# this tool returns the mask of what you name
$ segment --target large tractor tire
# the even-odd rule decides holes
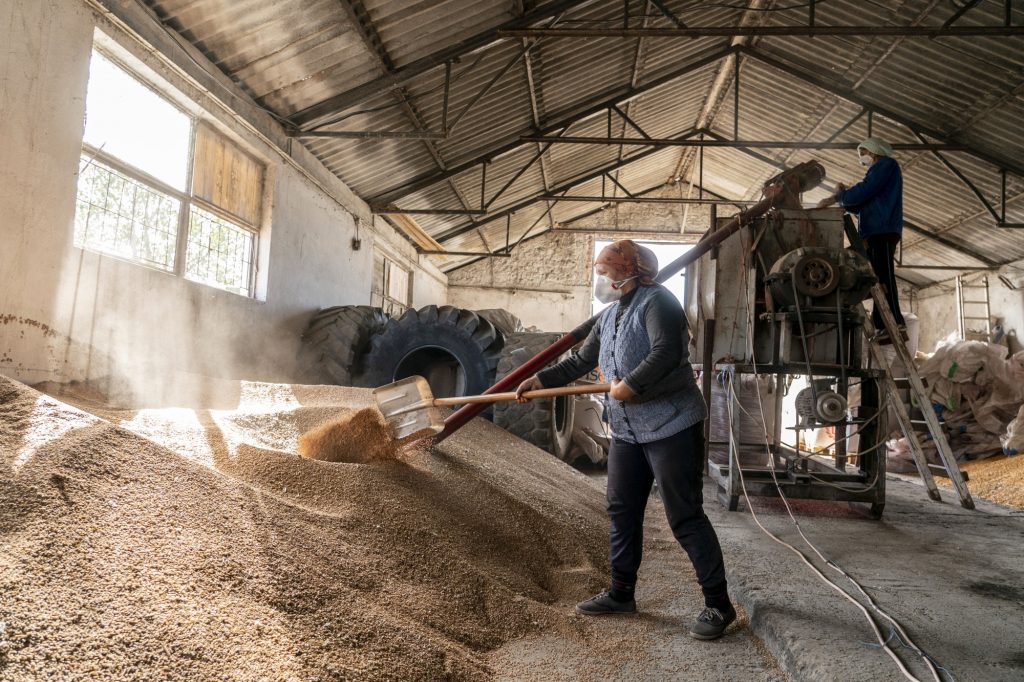
[[[361,386],[381,386],[416,374],[426,378],[435,397],[448,397],[483,393],[492,385],[504,338],[489,321],[472,311],[450,306],[432,306],[419,309],[410,309],[399,318],[390,320],[382,332],[374,336],[364,362],[365,371],[358,379]]]
[[[524,331],[520,318],[506,309],[496,308],[492,309],[477,309],[475,312],[489,321],[505,336]]]
[[[565,461],[570,461],[575,458],[572,435],[574,416],[574,396],[561,396],[554,398],[535,399],[523,404],[512,402],[498,402],[494,408],[494,423],[509,432]],[[507,336],[497,369],[496,381],[513,371],[559,338],[560,334],[523,332]]]
[[[368,306],[334,306],[322,310],[314,315],[302,337],[302,346],[299,359],[299,373],[301,381],[312,384],[358,385],[357,378],[363,370],[363,357],[369,348],[371,338],[385,327],[389,317],[379,308]]]

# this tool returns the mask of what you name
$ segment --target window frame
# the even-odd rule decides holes
[[[198,126],[205,121],[217,134],[224,135],[214,122],[184,108],[170,96],[104,46],[94,42],[91,49],[120,69],[140,85],[148,89],[189,119],[189,131],[187,164],[184,182],[185,190],[180,190],[136,167],[86,142],[83,137],[79,159],[86,156],[90,160],[78,169],[78,178],[88,165],[96,161],[156,191],[179,200],[179,210],[176,230],[173,268],[164,269],[140,260],[103,251],[84,245],[75,247],[177,277],[185,281],[249,299],[256,299],[259,268],[260,226],[251,223],[193,195],[193,177],[195,169],[196,139]],[[193,205],[216,216],[250,235],[252,239],[252,258],[247,275],[246,293],[242,293],[186,276],[187,255]],[[268,170],[265,164],[229,137],[229,142],[254,158],[264,170],[263,178],[265,184]],[[261,222],[265,208],[260,206]],[[78,189],[76,180],[76,205],[78,196]]]

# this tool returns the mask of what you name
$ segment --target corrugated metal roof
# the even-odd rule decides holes
[[[609,180],[585,180],[601,168],[623,164],[610,174],[631,192],[651,190],[681,174],[689,179],[698,155],[688,148],[554,144],[497,198],[493,196],[536,156],[541,145],[518,141],[521,135],[544,133],[605,137],[609,122],[603,110],[581,120],[578,115],[606,101],[615,102],[649,135],[659,138],[679,136],[696,127],[716,82],[723,84],[709,129],[725,139],[733,136],[732,60],[709,63],[654,87],[649,86],[733,42],[724,37],[684,38],[499,39],[492,36],[452,64],[448,122],[456,124],[444,140],[301,138],[304,144],[359,195],[369,200],[387,198],[400,207],[456,210],[480,208],[481,159],[488,158],[486,188],[489,216],[418,215],[418,223],[452,250],[476,252],[520,239],[601,208],[599,204],[561,202],[553,207],[537,198],[552,188],[567,187],[576,195],[623,194]],[[443,131],[444,64],[405,79],[393,92],[375,88],[364,97],[351,97],[355,90],[522,16],[524,9],[543,11],[556,1],[523,3],[490,0],[145,0],[168,26],[180,32],[264,106],[284,118],[342,94],[355,103],[318,123],[323,131]],[[1024,39],[980,38],[815,37],[755,37],[741,64],[739,129],[741,139],[823,140],[856,117],[861,107],[834,93],[851,92],[870,105],[1010,163],[1024,157]],[[997,227],[974,193],[930,152],[898,152],[905,176],[905,213],[909,221],[947,244],[907,233],[905,261],[919,264],[968,265],[1024,258],[1024,234]],[[704,149],[704,188],[727,197],[754,198],[777,167],[813,158],[824,162],[831,182],[856,183],[864,173],[852,151]],[[818,25],[939,25],[955,10],[944,0],[830,0],[815,7]],[[776,26],[806,23],[806,7],[756,14],[731,7],[670,0],[666,4],[689,26],[732,26],[746,18]],[[617,0],[589,0],[536,24],[566,27],[621,27],[623,4]],[[999,211],[1000,181],[997,167],[970,154],[943,152]],[[1003,3],[983,2],[957,21],[961,26],[1002,24]],[[871,132],[895,142],[919,141],[906,126],[876,114]],[[1024,177],[1008,177],[1007,221],[1024,221]],[[631,26],[669,27],[673,24],[649,3],[632,3]],[[867,135],[867,117],[862,117],[837,139],[854,142]],[[907,271],[907,279],[921,283],[949,276],[937,271]],[[612,136],[640,136],[616,114],[612,118]],[[810,75],[810,80],[764,63],[759,55],[780,61],[787,70]],[[1024,23],[1024,7],[1013,7],[1014,24]],[[452,257],[442,263],[448,269],[469,259]],[[648,90],[623,102],[633,85]],[[825,194],[820,189],[807,195],[810,202]],[[574,119],[567,131],[554,124]],[[351,18],[364,17],[361,29]],[[502,213],[516,209],[507,222]]]

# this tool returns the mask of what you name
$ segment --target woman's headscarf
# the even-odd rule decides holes
[[[619,240],[604,247],[595,261],[595,265],[600,264],[612,267],[621,272],[627,277],[637,277],[640,285],[652,285],[658,272],[658,264],[657,257],[651,249],[638,244],[631,240]]]
[[[859,144],[857,148],[858,153],[864,149],[878,156],[892,156],[893,150],[890,144],[878,137],[869,137]]]

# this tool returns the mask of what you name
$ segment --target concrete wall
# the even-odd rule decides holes
[[[12,0],[0,4],[0,138],[4,141],[4,161],[0,168],[0,372],[26,382],[101,379],[113,373],[138,381],[137,390],[150,390],[154,380],[175,372],[267,380],[291,380],[299,335],[313,312],[323,306],[369,303],[374,244],[413,271],[414,306],[446,303],[446,277],[382,220],[373,221],[367,207],[298,144],[289,157],[233,111],[228,110],[169,63],[187,61],[183,55],[156,55],[80,0]],[[76,248],[73,243],[76,185],[82,139],[88,66],[96,26],[125,46],[141,68],[167,80],[181,95],[201,104],[204,115],[267,163],[266,220],[262,228],[260,300],[228,293],[142,266]],[[361,250],[352,250],[356,214],[363,217]]]
[[[449,273],[449,303],[468,308],[506,308],[521,318],[525,326],[534,326],[543,331],[562,332],[570,330],[590,316],[594,241],[632,238],[641,241],[695,242],[708,225],[708,206],[691,205],[686,217],[686,232],[680,232],[685,208],[680,205],[656,204],[617,204],[603,211],[566,224],[560,228],[524,242],[512,252],[512,257],[484,259]]]
[[[526,327],[534,326],[543,331],[561,332],[570,330],[589,316],[592,239],[584,234],[563,234],[550,232],[521,243],[510,258],[489,258],[449,273],[449,302],[453,305],[473,309],[504,308],[519,316]]]
[[[948,281],[920,289],[914,293],[912,307],[921,319],[921,333],[920,350],[927,352],[933,351],[937,343],[958,329],[956,296],[954,282]],[[989,274],[991,312],[994,318],[998,318],[1006,333],[1010,353],[1022,350],[1021,337],[1024,333],[1024,280],[1019,269],[1010,267],[1001,270],[1015,289],[1007,286],[993,273]],[[964,280],[972,284],[978,284],[982,274],[975,274]],[[970,298],[981,298],[981,292],[972,289],[969,293]]]

